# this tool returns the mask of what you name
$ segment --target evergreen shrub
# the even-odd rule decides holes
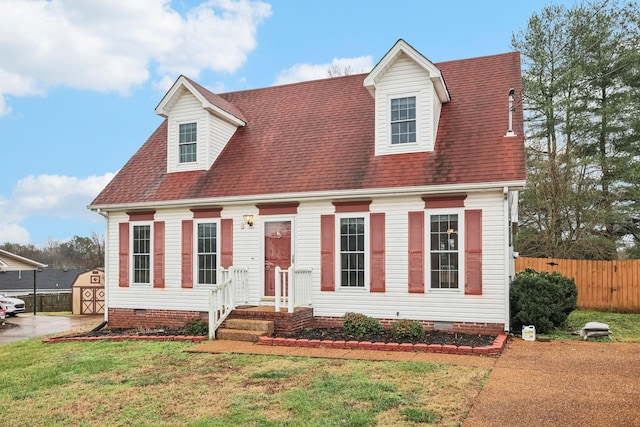
[[[577,308],[577,288],[573,279],[563,276],[558,273],[539,272],[532,269],[528,269],[515,275],[510,291],[511,331],[520,332],[523,325],[534,325],[538,333],[547,333],[556,328],[564,326],[569,314]]]
[[[377,319],[358,313],[346,313],[343,318],[343,330],[358,337],[362,337],[368,335],[378,335],[383,333],[384,329],[381,323]]]

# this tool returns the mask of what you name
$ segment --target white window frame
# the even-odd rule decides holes
[[[370,287],[370,231],[369,212],[350,212],[346,213],[340,213],[335,215],[335,266],[336,290],[343,292],[368,292]],[[364,286],[342,286],[342,280],[341,245],[341,220],[350,218],[364,218]]]
[[[425,272],[425,283],[429,285],[426,287],[428,292],[460,293],[464,292],[465,282],[464,283],[465,275],[465,208],[439,208],[437,209],[428,209],[425,218]],[[458,288],[433,288],[431,281],[431,217],[439,215],[458,215]]]
[[[412,92],[408,93],[399,93],[389,94],[387,97],[387,114],[388,120],[387,122],[388,146],[393,148],[402,147],[412,147],[418,145],[420,140],[420,107],[420,99],[419,92]],[[415,97],[415,116],[416,140],[412,142],[398,143],[394,144],[392,141],[392,100],[404,98],[408,98],[411,97]],[[401,148],[397,149],[401,151]]]
[[[199,159],[199,151],[200,131],[200,124],[198,120],[187,120],[176,123],[177,147],[177,165],[188,165],[197,164]],[[181,161],[181,154],[180,150],[182,145],[180,141],[180,129],[182,125],[187,125],[190,124],[196,124],[196,141],[194,142],[184,143],[187,144],[195,144],[195,151],[196,159],[193,161]]]
[[[152,287],[154,282],[154,242],[154,221],[135,221],[130,223],[129,231],[130,239],[129,248],[130,282],[132,286],[145,287]],[[134,238],[134,233],[135,227],[139,227],[142,226],[149,226],[149,236],[150,240],[149,245],[149,282],[135,282],[135,264],[134,257],[135,259],[134,247],[135,243]]]
[[[220,232],[221,228],[219,219],[208,218],[208,219],[203,218],[199,220],[194,220],[193,225],[194,229],[193,230],[193,281],[194,287],[203,288],[211,288],[220,283],[221,276],[220,275],[220,239],[221,235]],[[215,284],[199,283],[199,267],[198,234],[198,228],[200,224],[216,224],[216,282]]]

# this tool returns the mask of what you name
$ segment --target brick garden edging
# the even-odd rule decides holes
[[[507,334],[499,334],[491,346],[475,347],[436,344],[386,343],[382,342],[313,340],[305,339],[261,337],[257,343],[259,345],[274,346],[341,349],[358,350],[392,351],[415,352],[489,356],[498,356],[506,346]],[[41,339],[43,343],[73,342],[92,342],[105,340],[112,341],[187,341],[198,343],[208,340],[208,336],[191,336],[177,335],[155,336],[133,335],[119,335],[115,336],[97,336],[93,337],[81,336],[61,336]]]
[[[97,336],[93,337],[79,336],[61,336],[41,339],[43,343],[74,342],[82,341],[87,342],[100,341],[104,340],[113,341],[124,341],[128,340],[137,341],[188,341],[197,343],[202,342],[209,338],[206,336],[191,336],[177,335],[155,336],[133,335],[116,335],[112,336]]]
[[[507,334],[499,334],[496,338],[491,346],[476,347],[421,343],[417,344],[405,343],[364,342],[358,341],[334,341],[330,340],[306,339],[260,337],[257,345],[317,348],[326,348],[356,350],[395,351],[435,353],[466,355],[498,356],[506,346],[507,338]]]

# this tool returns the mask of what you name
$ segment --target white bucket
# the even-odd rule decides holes
[[[535,341],[536,339],[536,334],[535,327],[534,325],[530,325],[528,326],[523,326],[522,329],[522,336],[523,340],[530,341]]]

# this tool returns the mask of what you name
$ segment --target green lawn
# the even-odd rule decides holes
[[[43,344],[36,339],[0,346],[0,411],[4,425],[53,426],[174,426],[370,426],[461,425],[475,398],[488,378],[489,368],[466,367],[412,362],[397,363],[246,355],[193,354],[184,352],[191,344],[174,342],[98,342]]]

